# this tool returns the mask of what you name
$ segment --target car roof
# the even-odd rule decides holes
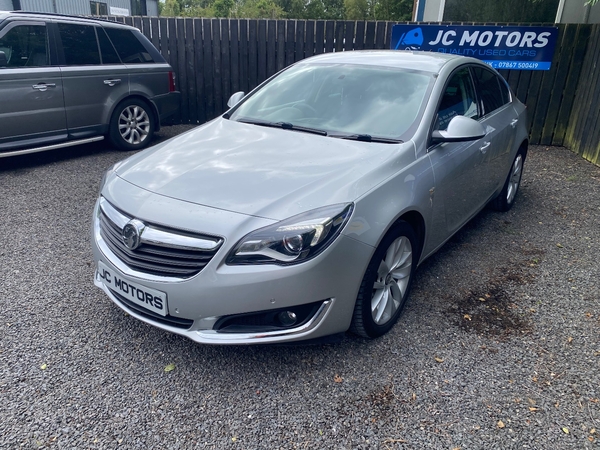
[[[460,56],[434,52],[394,50],[359,50],[357,51],[349,51],[329,53],[323,54],[309,58],[298,63],[317,63],[350,64],[380,66],[416,70],[432,73],[439,73],[444,66],[450,63],[453,67],[467,62],[481,64],[480,60]]]
[[[48,20],[57,19],[71,21],[75,21],[79,23],[100,24],[104,26],[108,25],[111,26],[133,29],[134,27],[121,23],[102,19],[90,18],[60,14],[25,11],[0,11],[0,22],[10,18]]]

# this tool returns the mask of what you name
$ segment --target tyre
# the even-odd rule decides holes
[[[109,134],[110,140],[113,145],[119,149],[124,150],[139,150],[146,147],[151,141],[155,128],[155,121],[153,113],[148,104],[141,100],[137,99],[130,99],[122,102],[116,107],[111,118]]]
[[[388,332],[398,319],[407,300],[416,266],[418,262],[418,241],[414,230],[408,223],[401,221],[390,230],[376,250],[365,272],[359,291],[356,302],[350,331],[366,338],[376,338]]]
[[[522,147],[516,155],[502,190],[498,196],[492,201],[491,205],[495,210],[503,212],[510,210],[514,203],[520,185],[525,157],[525,151]]]

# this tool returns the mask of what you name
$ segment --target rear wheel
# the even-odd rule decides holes
[[[139,150],[146,147],[150,142],[155,129],[155,121],[151,109],[146,102],[138,99],[128,99],[119,104],[113,113],[110,124],[110,139],[113,145],[122,150]]]
[[[502,190],[500,194],[492,202],[492,207],[497,210],[503,212],[510,210],[513,205],[520,186],[525,158],[525,152],[523,148],[521,148],[516,155]]]
[[[398,319],[407,300],[417,262],[418,253],[418,243],[415,232],[409,224],[402,221],[395,225],[388,233],[375,252],[368,266],[362,281],[356,303],[351,327],[351,331],[361,336],[369,338],[376,338],[388,332]]]

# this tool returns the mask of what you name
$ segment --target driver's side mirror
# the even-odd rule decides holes
[[[451,119],[446,130],[436,130],[432,132],[431,139],[431,143],[435,144],[443,142],[463,142],[475,140],[483,138],[486,134],[486,130],[482,124],[477,121],[467,117],[458,115]]]
[[[0,67],[6,67],[8,63],[6,55],[4,51],[0,51]]]
[[[245,95],[244,91],[241,91],[234,93],[229,99],[226,105],[230,108],[234,107],[234,106],[240,102]]]

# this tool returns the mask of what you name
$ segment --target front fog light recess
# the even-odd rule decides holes
[[[297,318],[296,314],[292,311],[283,311],[278,314],[278,319],[282,326],[288,327],[293,325],[297,322]]]
[[[352,214],[353,204],[338,204],[309,211],[250,233],[241,240],[227,258],[227,264],[292,264],[304,261],[324,250],[340,233]]]

